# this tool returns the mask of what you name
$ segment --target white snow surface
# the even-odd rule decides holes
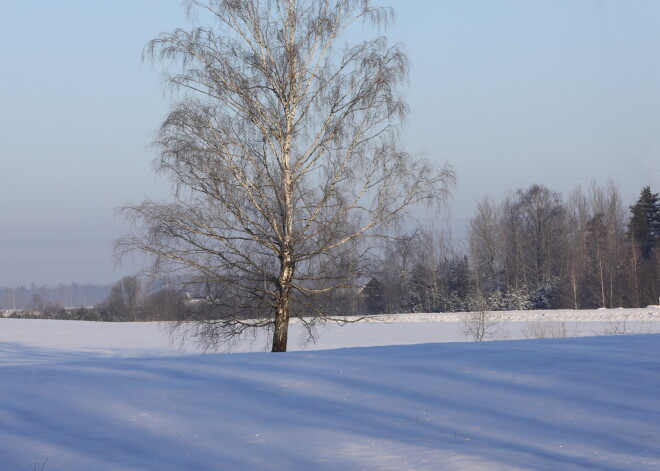
[[[191,470],[550,470],[660,470],[660,333],[660,308],[645,308],[584,311],[527,311],[492,313],[498,317],[497,342],[467,342],[462,327],[466,314],[406,314],[376,318],[341,326],[330,324],[317,327],[318,342],[302,344],[301,325],[293,323],[291,347],[297,351],[281,354],[243,351],[264,349],[266,338],[246,339],[234,346],[231,354],[200,354],[194,343],[172,340],[165,325],[0,319],[0,470],[170,471]],[[518,340],[531,321],[568,326],[568,332],[592,337]],[[604,336],[594,334],[622,330],[634,335]]]

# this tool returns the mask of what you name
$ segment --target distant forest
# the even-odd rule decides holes
[[[55,305],[65,307],[85,307],[94,306],[104,301],[111,294],[112,285],[86,284],[71,283],[66,285],[61,284],[55,287],[37,286],[33,284],[29,287],[22,286],[15,288],[6,287],[0,288],[0,309],[6,310],[15,309],[43,310],[47,305]]]
[[[647,186],[642,189],[638,199],[631,205],[625,205],[615,184],[593,185],[585,190],[579,188],[564,196],[541,185],[518,190],[500,201],[484,199],[477,207],[464,240],[456,242],[443,231],[414,227],[385,241],[372,252],[365,271],[345,287],[301,303],[294,299],[296,314],[313,316],[319,310],[338,316],[358,314],[492,310],[639,307],[659,303],[660,289],[660,197]],[[265,304],[257,305],[228,289],[226,285],[201,278],[145,285],[135,276],[123,278],[113,285],[73,284],[54,287],[0,288],[0,308],[26,310],[16,316],[42,316],[53,318],[124,321],[179,320],[197,317],[207,319],[229,316],[240,306],[255,306],[243,312],[243,317],[261,317]],[[65,307],[95,307],[74,312]],[[245,285],[264,281],[244,279]]]
[[[641,307],[658,303],[660,291],[660,198],[647,187],[643,188],[637,201],[630,205],[624,204],[616,184],[594,185],[586,189],[577,188],[566,197],[539,184],[519,190],[500,201],[485,199],[479,204],[470,222],[466,239],[458,249],[436,234],[420,231],[401,237],[388,246],[380,275],[385,311],[420,311],[425,312],[482,310]]]

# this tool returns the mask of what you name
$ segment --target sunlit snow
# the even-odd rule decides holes
[[[583,470],[658,470],[660,461],[660,333],[660,311],[657,307],[638,310],[561,311],[504,313],[498,328],[500,338],[521,338],[522,327],[534,321],[564,323],[570,332],[592,337],[470,343],[463,333],[462,314],[423,314],[391,316],[377,321],[319,327],[317,343],[286,354],[255,353],[199,354],[194,345],[174,343],[160,324],[110,324],[61,321],[0,319],[0,470],[177,470]],[[237,344],[232,351],[264,350],[264,337]],[[301,348],[299,325],[292,325],[293,350]],[[623,327],[633,335],[593,336]]]

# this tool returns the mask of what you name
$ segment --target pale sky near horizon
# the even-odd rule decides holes
[[[449,206],[451,231],[461,236],[478,201],[488,194],[498,200],[508,192],[539,182],[565,195],[576,186],[613,179],[619,186],[625,204],[632,204],[645,184],[660,192],[660,0],[378,0],[395,8],[398,19],[387,35],[406,44],[412,61],[408,99],[412,111],[402,134],[409,150],[454,166],[459,181]],[[1,68],[0,149],[0,286],[70,283],[110,283],[135,270],[129,263],[115,269],[111,243],[129,229],[122,219],[113,217],[115,207],[147,198],[162,199],[169,195],[169,183],[151,172],[152,153],[148,146],[172,99],[161,87],[161,65],[142,64],[140,54],[145,43],[163,31],[189,26],[179,0],[21,0],[0,0],[0,42],[3,46]]]

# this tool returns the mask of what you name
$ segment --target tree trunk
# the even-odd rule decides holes
[[[289,315],[288,306],[279,306],[275,318],[275,326],[272,347],[272,352],[286,352],[287,349],[288,333]]]
[[[278,281],[275,322],[274,332],[271,352],[287,352],[288,329],[290,314],[289,308],[290,294],[294,271],[295,266],[290,253],[285,253],[280,262],[281,263],[280,274]]]
[[[637,256],[637,248],[634,242],[635,241],[631,241],[631,271],[633,282],[634,288],[633,292],[635,297],[635,307],[640,307],[641,303],[640,302],[639,274],[639,270]]]
[[[277,307],[272,348],[271,352],[286,352],[287,347],[289,318],[290,319],[289,302],[295,268],[295,263],[292,256],[293,252],[294,211],[293,194],[296,183],[291,168],[291,154],[296,106],[298,71],[295,50],[296,12],[295,5],[291,0],[288,7],[288,39],[286,43],[286,54],[289,64],[288,90],[283,90],[281,94],[282,105],[286,114],[286,129],[282,142],[281,166],[282,178],[282,230],[281,251],[279,255],[280,263],[280,273],[278,278],[277,295]]]

